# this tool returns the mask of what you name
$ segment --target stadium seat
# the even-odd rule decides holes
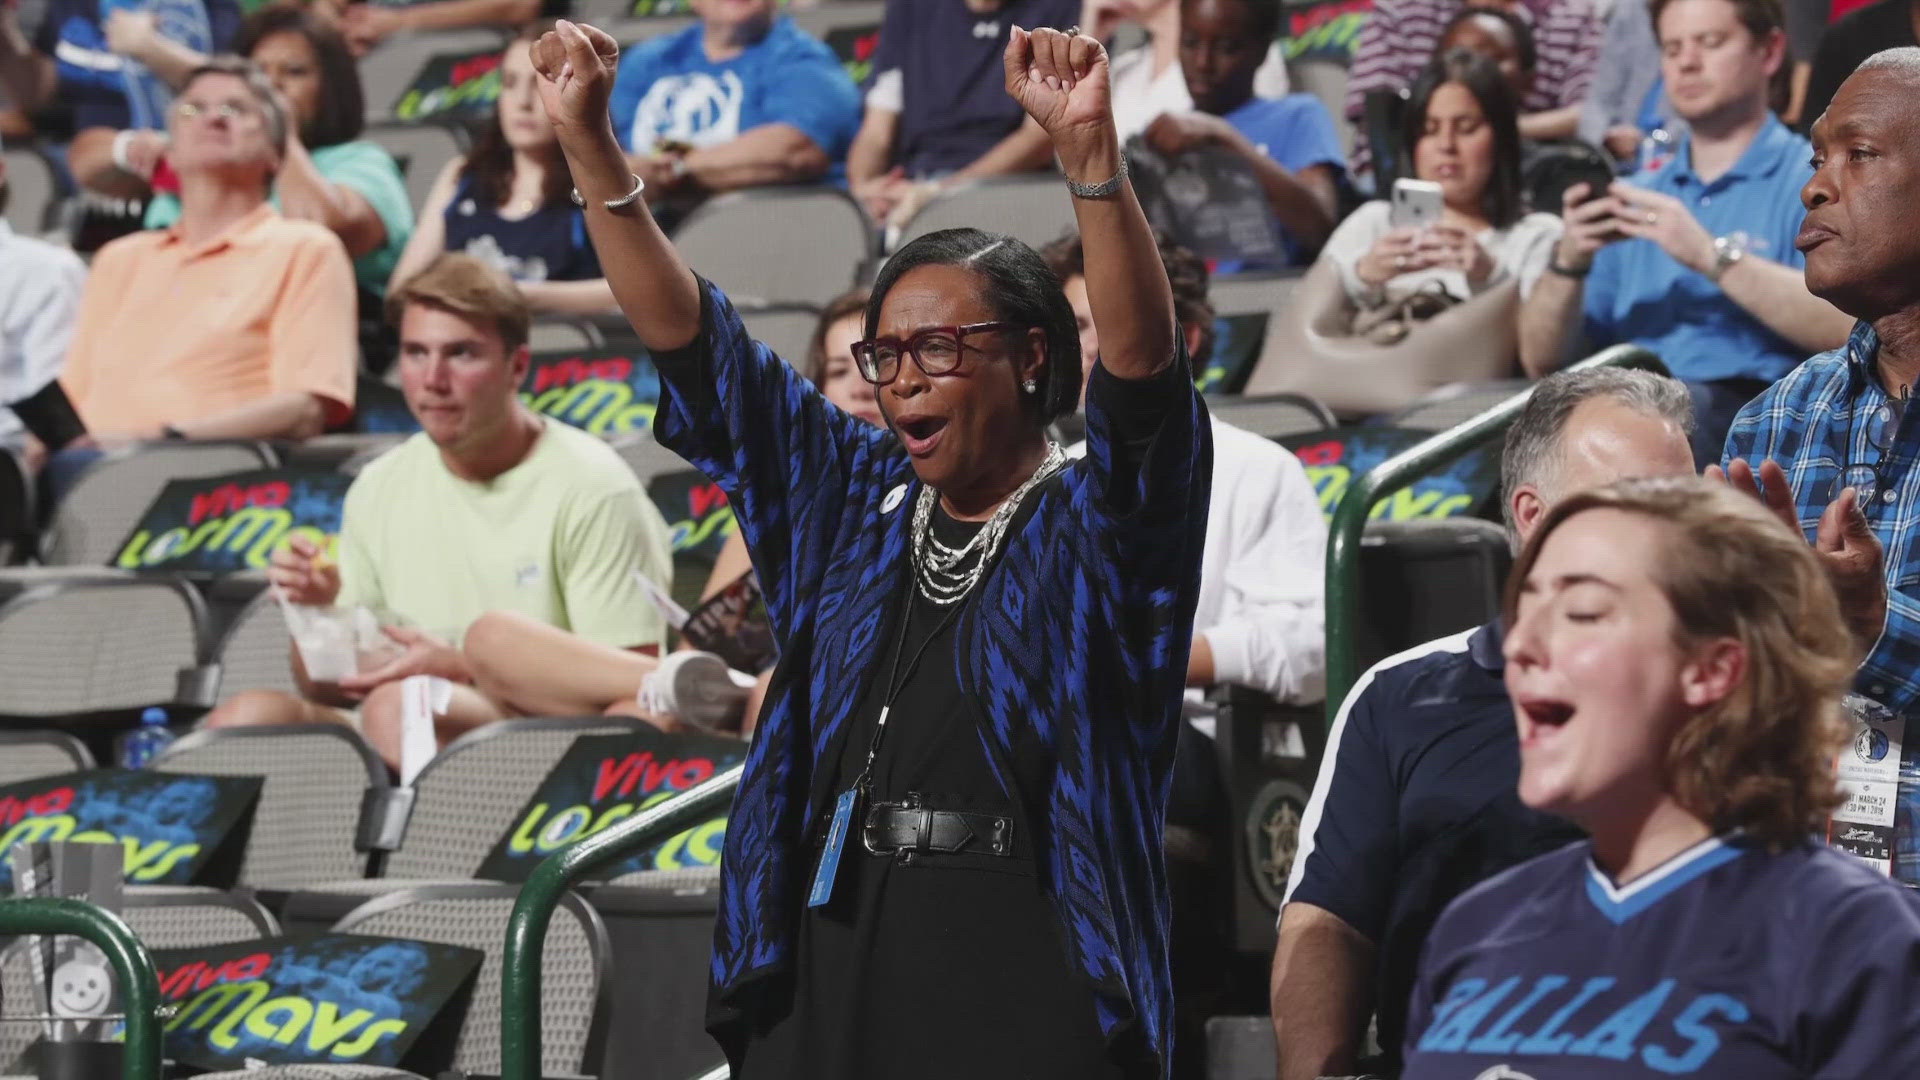
[[[283,463],[292,467],[316,468],[354,475],[369,461],[404,441],[407,436],[399,433],[344,433],[330,434],[276,448]]]
[[[386,149],[398,162],[406,182],[410,202],[417,208],[423,206],[439,174],[447,163],[465,151],[460,138],[453,128],[435,123],[383,123],[367,127],[365,137]]]
[[[1337,425],[1330,411],[1323,405],[1304,395],[1282,393],[1250,397],[1227,397],[1208,400],[1208,408],[1213,418],[1270,439],[1279,439],[1291,435],[1332,429]]]
[[[649,432],[637,432],[617,438],[611,444],[644,485],[658,477],[690,470],[692,466],[672,451],[660,445]]]
[[[472,28],[460,30],[397,34],[384,40],[358,63],[369,122],[389,120],[395,102],[432,59],[438,56],[472,54],[501,47],[506,39],[501,31],[488,28]]]
[[[1290,87],[1294,92],[1310,93],[1319,98],[1334,119],[1342,141],[1343,152],[1351,159],[1356,139],[1354,128],[1345,118],[1345,100],[1349,74],[1347,63],[1330,60],[1306,60],[1289,63],[1288,68]]]
[[[616,956],[645,958],[645,963],[617,965],[609,976],[612,1016],[601,1075],[610,1078],[634,1075],[633,1062],[647,1062],[644,1076],[684,1080],[725,1061],[704,1029],[706,990],[719,890],[718,867],[627,873],[589,891],[589,901],[605,922]]]
[[[1452,428],[1509,399],[1530,389],[1532,382],[1519,379],[1474,383],[1459,383],[1440,388],[1409,407],[1391,416],[1388,422],[1394,426],[1414,430],[1438,432]]]
[[[0,446],[0,566],[15,564],[32,554],[37,523],[34,482],[20,453],[10,447]]]
[[[1061,178],[1051,170],[1037,173],[991,177],[960,184],[926,204],[902,228],[893,251],[920,236],[945,228],[972,227],[1010,235],[1037,248],[1076,228],[1071,198]]]
[[[8,785],[36,778],[92,769],[95,763],[91,754],[81,742],[69,735],[54,731],[26,730],[0,730],[0,785]]]
[[[120,914],[148,949],[182,948],[223,944],[278,935],[279,925],[260,903],[247,895],[186,886],[127,886]],[[14,1003],[5,1011],[15,1015],[37,1010],[32,962],[23,945],[16,941],[0,951],[0,1003]],[[35,1039],[40,1028],[33,1023],[10,1022],[0,1014],[0,1069],[15,1061]]]
[[[1210,279],[1208,296],[1218,316],[1228,316],[1269,313],[1284,308],[1304,274],[1298,270],[1282,271],[1220,275]]]
[[[212,659],[219,669],[218,696],[224,698],[245,690],[277,690],[295,694],[299,691],[290,666],[292,640],[278,602],[270,590],[262,590],[243,609],[221,636]]]
[[[695,209],[673,233],[674,244],[691,267],[726,292],[735,303],[792,304],[823,304],[851,287],[876,249],[865,211],[843,190],[830,185],[755,188],[716,196]]]
[[[204,654],[205,603],[191,587],[177,580],[98,571],[81,576],[40,580],[0,604],[0,715],[48,717],[176,702],[182,671],[197,673]]]
[[[1501,590],[1513,555],[1503,527],[1478,518],[1456,518],[1369,522],[1363,535],[1360,557],[1362,616],[1356,640],[1357,668],[1364,669],[1384,658],[1420,644],[1485,623],[1497,615]]]
[[[37,150],[24,147],[14,147],[4,150],[6,188],[8,193],[5,215],[8,223],[16,233],[39,237],[51,227],[54,209],[58,202],[58,184],[53,165]]]
[[[463,946],[486,951],[458,1042],[453,1066],[470,1074],[498,1075],[501,1067],[500,1019],[501,1015],[500,965],[510,916],[519,886],[474,882],[415,886],[378,897],[350,912],[333,927],[336,932],[395,937]],[[542,964],[543,1072],[550,1076],[585,1074],[602,1038],[607,998],[604,980],[612,958],[602,919],[577,895],[569,893],[563,899],[548,930]],[[319,1075],[288,1070],[289,1079]]]
[[[446,748],[426,766],[414,782],[415,800],[402,844],[388,855],[382,875],[389,880],[470,880],[495,844],[511,827],[520,810],[577,737],[586,734],[615,734],[648,728],[643,721],[596,717],[576,719],[521,719],[495,722],[467,733]]]
[[[786,304],[782,305],[749,305],[740,307],[739,313],[748,332],[753,338],[765,344],[779,357],[796,368],[804,370],[806,358],[819,317],[819,308],[807,305]]]
[[[183,737],[150,765],[164,772],[265,777],[239,873],[239,883],[252,888],[289,889],[317,882],[365,877],[369,857],[358,849],[358,826],[369,792],[382,792],[390,785],[384,764],[355,732],[340,725],[320,723],[283,726],[202,730]]]
[[[48,564],[62,566],[108,565],[137,522],[169,480],[269,467],[278,463],[266,444],[251,442],[167,442],[143,444],[107,455],[83,472],[56,509],[39,546],[42,559]]]

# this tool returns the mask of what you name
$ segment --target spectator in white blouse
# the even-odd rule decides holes
[[[1407,111],[1402,143],[1418,178],[1440,184],[1444,209],[1438,222],[1422,229],[1392,226],[1388,201],[1378,200],[1362,205],[1337,228],[1320,256],[1337,266],[1351,302],[1362,311],[1436,284],[1461,301],[1517,278],[1523,296],[1544,272],[1561,231],[1560,219],[1548,213],[1523,213],[1521,202],[1520,142],[1514,97],[1507,81],[1489,59],[1464,49],[1447,53],[1417,81]]]
[[[58,449],[84,432],[58,381],[72,332],[87,269],[70,249],[15,234],[0,216],[0,445],[24,446],[29,432],[47,449]],[[0,157],[0,213],[5,211],[8,195],[5,159]]]
[[[1200,689],[1228,682],[1264,691],[1285,703],[1308,704],[1324,697],[1323,565],[1327,531],[1319,500],[1297,457],[1274,442],[1214,419],[1214,473],[1187,686]],[[1205,369],[1215,315],[1207,297],[1209,277],[1204,261],[1160,235],[1160,252],[1174,295],[1175,311],[1194,370]],[[1099,355],[1099,343],[1087,299],[1083,252],[1077,236],[1069,235],[1049,244],[1042,253],[1061,280],[1079,323],[1083,362],[1089,375]],[[1082,442],[1068,451],[1073,457],[1085,453]]]

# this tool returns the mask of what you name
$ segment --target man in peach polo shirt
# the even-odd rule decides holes
[[[171,162],[180,179],[181,217],[172,228],[126,236],[100,249],[85,288],[62,382],[90,433],[102,442],[157,439],[306,438],[351,416],[357,365],[355,288],[350,262],[339,240],[321,224],[282,218],[267,201],[270,184],[280,162],[287,121],[264,77],[244,61],[217,57],[188,76],[170,112]]]

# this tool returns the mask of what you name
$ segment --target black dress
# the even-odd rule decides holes
[[[897,802],[917,791],[931,808],[1008,815],[1015,820],[1013,858],[969,853],[920,855],[909,865],[866,851],[856,827],[847,840],[830,904],[803,909],[798,926],[791,1008],[747,1040],[739,1078],[1046,1078],[1050,1080],[1119,1077],[1097,1023],[1092,990],[1065,951],[1055,913],[1036,874],[1030,826],[1052,766],[1036,737],[1016,743],[1010,769],[1019,798],[1011,801],[994,776],[980,732],[985,713],[979,700],[961,694],[957,683],[954,627],[957,610],[927,602],[910,583],[891,613],[880,662],[834,760],[815,773],[814,803],[828,809],[861,773],[893,670],[895,650],[901,649],[899,684],[875,764],[872,796],[854,817],[857,826],[873,801]],[[952,520],[936,509],[933,530],[942,542],[958,548],[981,526]],[[809,848],[809,882],[821,848]],[[899,624],[903,610],[911,614],[904,635]]]

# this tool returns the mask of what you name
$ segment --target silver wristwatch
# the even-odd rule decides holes
[[[1743,259],[1748,253],[1752,241],[1744,232],[1735,232],[1714,238],[1713,245],[1716,259],[1708,277],[1717,284],[1728,269]]]

